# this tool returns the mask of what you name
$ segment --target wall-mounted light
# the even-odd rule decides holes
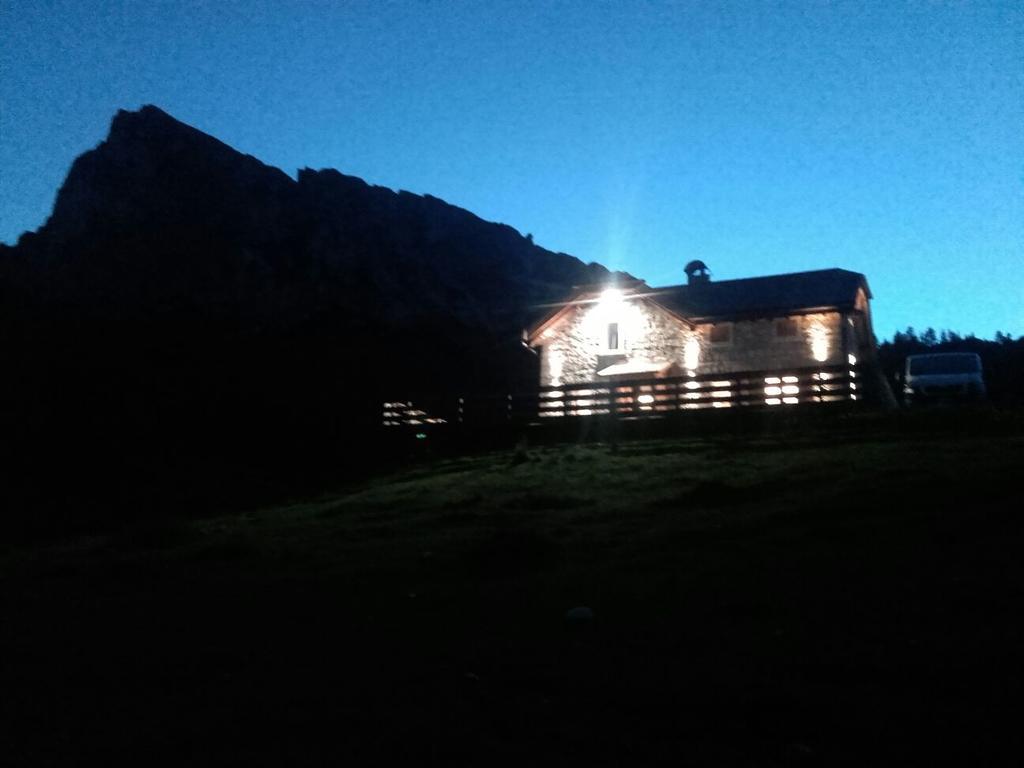
[[[607,352],[626,353],[633,342],[639,338],[642,326],[640,312],[634,302],[630,302],[620,289],[608,288],[603,291],[586,316],[588,334],[600,350]]]
[[[606,308],[612,308],[616,307],[622,303],[623,297],[621,290],[613,288],[609,288],[604,290],[600,295],[599,304]]]

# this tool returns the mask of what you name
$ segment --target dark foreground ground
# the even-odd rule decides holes
[[[7,550],[2,556],[0,725],[4,764],[263,765],[501,764],[850,765],[1014,764],[1021,754],[1024,713],[1024,515],[1020,501],[1024,440],[1018,435],[899,435],[883,430],[834,441],[825,437],[680,440],[533,448],[469,458],[426,461],[392,476],[309,502],[189,523],[164,520],[63,544]],[[581,605],[593,609],[593,622],[566,623],[566,611]]]

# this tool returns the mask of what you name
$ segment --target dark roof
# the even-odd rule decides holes
[[[716,319],[735,319],[790,314],[818,309],[851,309],[855,307],[858,288],[863,288],[868,298],[872,296],[864,274],[835,268],[822,270],[721,281],[702,281],[698,283],[649,289],[641,282],[626,288],[627,295],[642,296],[653,301],[686,320]],[[592,303],[597,300],[600,291],[592,289],[577,294],[572,300],[542,307],[528,328],[528,335],[531,339],[566,313],[575,305]]]
[[[843,269],[827,269],[806,272],[722,281],[712,281],[689,285],[671,286],[654,290],[651,295],[654,300],[680,315],[690,318],[704,318],[763,315],[821,308],[853,308],[858,289],[863,288],[870,299],[871,295],[864,275]]]

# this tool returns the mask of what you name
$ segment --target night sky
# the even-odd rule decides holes
[[[597,2],[212,2],[2,0],[0,9],[0,239],[9,243],[43,223],[73,158],[103,139],[115,110],[150,103],[241,150],[294,174],[299,167],[332,167],[384,186],[433,195],[534,236],[538,244],[633,273],[656,286],[684,282],[683,264],[703,258],[718,279],[833,267],[864,271],[875,294],[875,328],[881,338],[910,325],[992,336],[996,330],[1024,335],[1024,2],[811,3]]]

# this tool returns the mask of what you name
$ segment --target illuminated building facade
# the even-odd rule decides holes
[[[779,399],[784,399],[786,371],[841,365],[874,358],[874,341],[870,313],[871,294],[864,275],[839,268],[714,282],[705,263],[696,260],[686,265],[687,284],[654,289],[640,281],[588,289],[552,309],[526,332],[526,343],[540,355],[540,386],[555,387],[591,382],[684,377],[756,371],[765,372],[765,380],[778,378]],[[766,384],[774,397],[775,381]]]

